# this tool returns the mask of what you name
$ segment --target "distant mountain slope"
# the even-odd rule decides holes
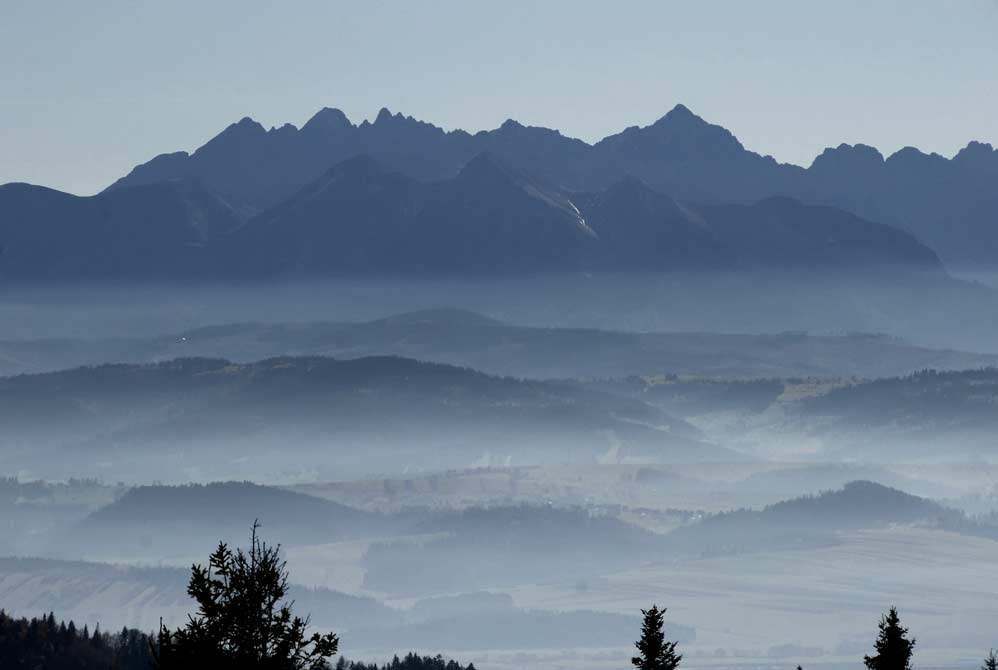
[[[321,471],[330,476],[341,467],[359,473],[455,467],[494,458],[503,462],[596,461],[603,458],[635,462],[688,461],[740,458],[736,453],[700,442],[697,429],[641,402],[560,384],[495,377],[461,368],[390,357],[345,360],[282,357],[239,366],[219,359],[183,359],[152,365],[110,365],[39,375],[0,379],[0,440],[9,445],[10,461],[40,463],[53,448],[61,455],[57,467],[83,467],[74,474],[109,468],[145,471],[144,479],[166,475],[149,470],[155,462],[181,478],[188,463],[202,473],[220,470],[228,476],[274,476],[275,471]]]
[[[412,312],[364,323],[240,324],[207,327],[160,337],[92,340],[0,341],[0,375],[43,372],[108,362],[147,363],[182,357],[226,357],[241,364],[282,355],[326,355],[340,358],[376,355],[394,355],[469,367],[489,373],[537,379],[556,378],[601,378],[674,374],[715,378],[856,377],[871,378],[901,375],[924,369],[955,370],[998,365],[998,356],[920,347],[886,336],[860,333],[832,336],[802,334],[632,333],[591,329],[525,327],[506,324],[466,310],[437,309]],[[654,388],[654,393],[677,391],[699,397],[704,393],[673,385]],[[711,392],[709,403],[718,400]]]
[[[313,544],[346,538],[375,536],[398,528],[388,518],[325,500],[281,489],[244,482],[221,482],[205,485],[165,486],[141,486],[128,490],[122,497],[92,513],[75,527],[72,545],[82,554],[91,556],[95,550],[104,556],[140,551],[143,556],[183,555],[222,539],[237,543],[242,542],[255,520],[263,525],[271,542],[285,544]]]
[[[201,249],[239,226],[240,215],[232,205],[190,180],[172,180],[130,188],[125,188],[93,197],[81,198],[41,187],[19,184],[0,185],[0,279],[70,280],[136,277],[182,278],[199,269]]]
[[[596,192],[631,174],[657,189],[685,201],[715,204],[732,202],[749,203],[774,195],[794,196],[806,202],[838,206],[868,219],[903,228],[941,252],[947,263],[994,266],[998,251],[998,235],[993,224],[998,218],[998,152],[991,145],[972,141],[951,160],[908,147],[886,158],[870,146],[845,144],[827,149],[807,168],[784,164],[746,149],[728,130],[705,121],[680,104],[648,127],[633,126],[591,145],[545,128],[531,128],[509,120],[498,129],[471,134],[461,131],[446,132],[432,125],[382,109],[374,123],[352,124],[339,110],[323,109],[299,130],[289,125],[267,131],[249,118],[232,125],[192,154],[162,154],[116,182],[110,189],[193,176],[224,196],[259,211],[278,203],[340,161],[364,153],[419,180],[429,181],[453,177],[474,155],[486,151],[517,168],[526,170],[555,185],[574,191]]]
[[[453,180],[424,184],[382,167],[368,157],[358,157],[339,164],[284,202],[248,222],[233,238],[222,254],[230,253],[254,275],[269,267],[275,272],[314,275],[453,275],[534,272],[552,273],[582,268],[582,252],[593,236],[570,200],[497,163],[491,156],[481,155],[470,161]]]
[[[830,208],[807,207],[789,199],[769,199],[754,206],[690,209],[630,178],[598,194],[568,195],[498,161],[486,153],[473,158],[454,179],[424,184],[390,171],[364,156],[339,164],[281,204],[249,221],[222,247],[223,267],[243,266],[250,276],[258,276],[268,268],[282,275],[407,275],[458,276],[553,274],[585,270],[623,272],[757,268],[772,270],[793,268],[824,269],[940,271],[936,255],[906,233]]]
[[[835,543],[835,533],[856,529],[881,527],[890,524],[906,524],[925,522],[935,526],[943,520],[957,521],[963,516],[932,501],[869,481],[857,481],[846,484],[841,490],[823,492],[816,496],[806,496],[770,505],[761,510],[740,510],[708,516],[696,523],[676,529],[665,537],[670,551],[681,553],[720,553],[773,550]]]
[[[704,207],[703,216],[713,233],[726,244],[743,264],[758,268],[789,267],[810,268],[833,266],[858,270],[895,266],[929,270],[938,268],[939,260],[935,253],[908,234],[898,229],[868,221],[831,207],[807,206],[794,199],[773,197],[749,206],[739,205]]]
[[[926,154],[912,147],[906,147],[886,158],[875,149],[864,145],[842,145],[827,149],[816,158],[808,170],[805,197],[848,209],[862,215],[887,224],[905,228],[937,250],[950,265],[994,267],[998,256],[998,197],[994,194],[998,180],[998,151],[989,144],[971,142],[950,160],[936,154]]]
[[[847,484],[840,490],[828,491],[815,496],[807,496],[770,505],[759,512],[759,518],[768,523],[807,525],[831,525],[837,528],[868,527],[888,523],[907,523],[947,515],[949,511],[937,503],[871,481],[855,481]]]
[[[593,144],[591,160],[605,166],[608,173],[631,174],[645,180],[655,188],[674,194],[679,198],[705,203],[734,202],[749,202],[773,195],[795,193],[795,185],[803,176],[803,170],[796,166],[777,163],[771,156],[763,156],[745,149],[732,133],[720,126],[707,122],[680,104],[652,124],[644,127],[631,127]]]
[[[0,192],[0,214],[9,211],[0,230],[0,273],[9,280],[150,279],[258,280],[279,277],[518,277],[563,275],[587,271],[613,273],[732,270],[806,271],[923,272],[945,278],[936,255],[908,234],[829,207],[809,207],[788,198],[771,198],[752,206],[690,207],[631,177],[593,194],[569,193],[485,153],[474,156],[453,178],[424,184],[362,155],[340,162],[284,200],[246,221],[249,209],[238,209],[191,177],[115,189],[91,198],[78,198],[36,187],[9,185]]]
[[[593,268],[615,270],[626,268],[632,272],[642,272],[697,268],[708,270],[731,267],[736,263],[737,253],[699,213],[681,205],[667,195],[653,190],[637,178],[627,177],[602,191],[578,196],[579,204],[589,225],[599,240],[599,256],[591,260]]]
[[[994,454],[994,435],[998,427],[998,368],[946,372],[927,370],[904,377],[888,378],[850,385],[813,398],[802,400],[797,409],[798,428],[826,441],[830,449],[848,453],[875,453],[882,458],[894,454],[914,459],[933,459],[990,456]]]
[[[561,172],[567,163],[588,154],[589,146],[546,129],[524,127],[514,122],[508,122],[498,129],[473,135],[461,130],[446,132],[430,124],[382,109],[374,121],[353,125],[340,110],[323,108],[299,130],[289,124],[268,130],[248,117],[234,123],[192,154],[182,152],[161,155],[133,170],[110,186],[108,190],[156,182],[175,177],[195,177],[221,193],[261,210],[277,204],[339,162],[364,153],[423,182],[451,178],[475,155],[487,151],[504,159],[531,160],[541,174]]]

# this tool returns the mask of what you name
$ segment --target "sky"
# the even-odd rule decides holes
[[[592,141],[632,125],[648,125],[679,103],[732,131],[750,149],[805,166],[826,146],[862,142],[889,153],[908,145],[950,156],[972,139],[998,144],[998,0],[838,0],[829,3],[792,0],[715,1],[457,0],[412,1],[112,0],[0,0],[0,183],[22,180],[84,195],[96,193],[133,167],[159,153],[195,149],[232,122],[248,115],[269,127],[289,122],[299,126],[322,106],[339,107],[355,122],[374,118],[382,106],[447,128],[490,129],[510,118]]]

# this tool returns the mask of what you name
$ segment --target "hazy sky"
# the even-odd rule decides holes
[[[930,0],[803,2],[799,0],[705,2],[548,0],[529,1],[413,0],[400,1],[112,0],[0,0],[0,182],[28,181],[87,195],[100,189],[138,163],[166,150],[192,150],[230,123],[248,114],[267,126],[303,122],[323,105],[342,108],[354,122],[374,117],[382,105],[450,128],[476,130],[495,127],[508,117],[592,141],[630,125],[648,125],[680,101],[700,115],[733,131],[749,149],[805,165],[825,146],[844,142],[873,144],[888,153],[908,144],[949,156],[973,138],[998,144],[998,0]]]

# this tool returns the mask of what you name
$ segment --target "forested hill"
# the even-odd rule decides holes
[[[213,468],[206,478],[255,479],[284,468],[319,468],[341,477],[345,466],[355,473],[384,472],[386,462],[398,468],[465,467],[488,457],[514,463],[595,462],[609,451],[616,458],[655,462],[745,460],[739,454],[704,441],[697,428],[639,400],[586,389],[571,383],[531,381],[492,376],[458,367],[393,357],[374,357],[346,360],[317,357],[281,357],[248,364],[234,364],[222,359],[182,359],[147,365],[107,365],[0,379],[0,438],[25,447],[10,456],[24,467],[51,466],[50,449],[59,450],[58,465],[76,474],[96,474],[98,462],[140,473],[135,479],[187,477],[180,468],[197,453],[197,469]],[[152,473],[152,457],[169,470]]]
[[[165,335],[127,338],[0,341],[0,375],[43,372],[111,361],[141,363],[184,357],[223,357],[243,363],[284,355],[364,356],[393,355],[470,367],[492,374],[521,376],[533,379],[611,377],[673,373],[714,377],[880,377],[904,374],[927,368],[956,370],[998,364],[998,356],[920,347],[898,338],[866,333],[820,335],[798,332],[763,334],[728,334],[696,332],[627,332],[617,329],[529,327],[498,321],[468,310],[439,308],[408,312],[364,322],[242,323],[210,326]]]
[[[892,524],[925,524],[984,534],[984,528],[972,528],[961,513],[944,507],[936,502],[870,481],[854,481],[837,490],[799,497],[770,505],[760,510],[742,509],[707,516],[696,523],[676,529],[665,538],[672,551],[684,553],[723,553],[747,551],[762,551],[795,547],[821,546],[837,542],[840,533],[862,529],[883,528]]]
[[[907,458],[933,459],[951,458],[963,454],[975,458],[994,453],[995,443],[993,437],[998,427],[998,368],[989,367],[975,370],[955,371],[928,370],[906,376],[881,379],[847,385],[823,395],[803,400],[795,413],[796,419],[818,437],[836,435],[842,449],[858,449],[857,453],[868,453],[872,448],[882,455],[893,453]]]

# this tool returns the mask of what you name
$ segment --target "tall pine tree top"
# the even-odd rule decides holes
[[[338,637],[331,633],[306,635],[310,620],[293,615],[291,602],[286,599],[289,587],[286,563],[280,556],[280,548],[269,546],[259,540],[256,532],[259,525],[254,522],[249,550],[237,549],[234,553],[222,542],[210,557],[208,567],[194,565],[187,592],[199,605],[198,615],[189,618],[188,625],[173,632],[163,627],[160,632],[158,667],[162,670],[205,668],[216,670],[322,670],[328,667],[325,660],[338,650]]]
[[[883,616],[879,625],[879,634],[875,643],[876,655],[864,657],[864,663],[869,670],[910,670],[915,639],[907,639],[908,630],[901,625],[897,611],[895,607],[891,607],[888,614]]]
[[[633,657],[630,662],[639,670],[675,670],[683,657],[676,653],[676,642],[666,642],[663,629],[665,608],[659,610],[654,604],[650,610],[642,610],[644,617],[641,638],[635,644],[639,652],[639,656]]]

